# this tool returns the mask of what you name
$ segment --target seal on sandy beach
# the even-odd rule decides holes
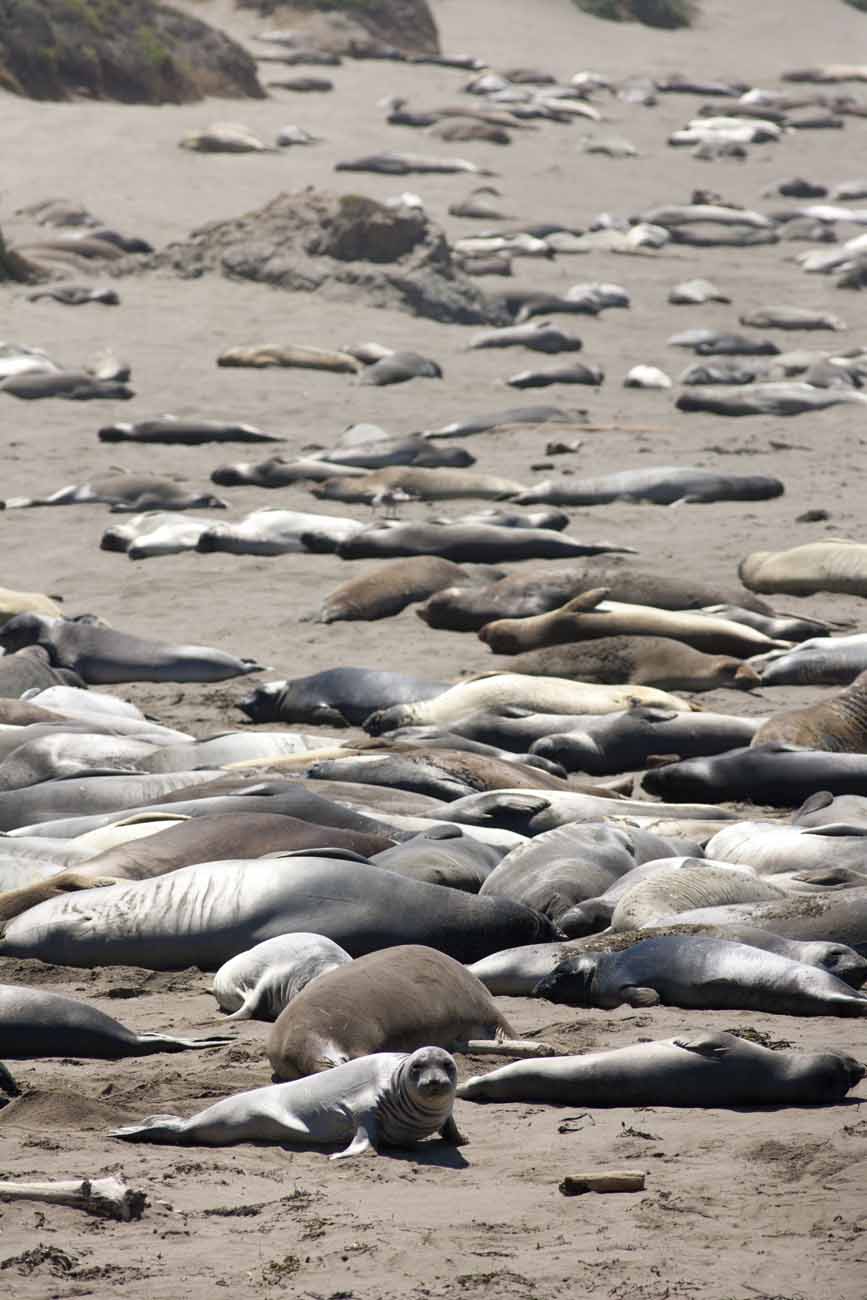
[[[392,466],[360,476],[341,477],[335,476],[311,487],[312,494],[320,499],[371,504],[384,492],[400,490],[420,499],[430,501],[468,498],[502,500],[512,497],[524,490],[524,485],[514,480],[494,475],[459,469]]]
[[[849,635],[830,637],[816,637],[803,641],[787,651],[776,651],[754,657],[752,665],[760,675],[763,685],[848,685],[861,673],[867,670],[867,634],[858,633]]]
[[[461,682],[435,696],[378,710],[365,720],[364,725],[369,734],[377,735],[408,725],[447,724],[480,709],[515,707],[542,712],[606,713],[618,711],[636,702],[672,708],[677,711],[690,711],[692,706],[672,695],[647,687],[621,687],[587,684],[549,677],[536,679],[523,674],[494,672]]]
[[[648,771],[643,778],[644,789],[661,798],[699,798],[718,801],[747,800],[760,804],[793,808],[817,791],[827,791],[833,794],[861,794],[867,786],[867,755],[797,749],[777,742],[730,751],[711,757],[691,759]]]
[[[231,442],[252,443],[284,441],[281,437],[265,433],[251,425],[222,421],[202,419],[182,419],[167,415],[159,418],[131,423],[117,423],[100,428],[98,434],[100,441],[108,443],[129,442],[148,444],[162,444],[199,445],[215,442]]]
[[[741,561],[738,567],[738,575],[746,587],[761,593],[783,593],[801,596],[824,592],[861,596],[867,595],[867,545],[844,539],[827,539],[795,547],[779,552],[754,552]]]
[[[744,718],[710,712],[676,713],[659,709],[636,707],[620,713],[591,718],[574,719],[573,729],[542,734],[530,744],[530,752],[561,764],[568,771],[581,771],[596,775],[617,774],[630,767],[643,768],[652,755],[675,755],[680,758],[703,756],[749,745],[762,719]]]
[[[475,1076],[461,1085],[456,1095],[468,1101],[550,1102],[577,1106],[659,1106],[722,1107],[825,1104],[842,1101],[866,1074],[863,1065],[842,1053],[811,1053],[774,1051],[726,1033],[695,1033],[691,1035],[577,1056],[511,1063],[484,1076]]]
[[[362,577],[352,578],[338,587],[325,598],[315,620],[326,624],[338,621],[361,620],[370,621],[394,616],[411,604],[420,602],[444,587],[471,583],[477,576],[469,574],[451,561],[431,556],[419,556],[385,563]]]
[[[258,684],[251,694],[240,701],[239,707],[253,721],[307,722],[315,725],[346,726],[358,725],[377,710],[433,697],[446,690],[449,683],[425,681],[401,673],[353,668],[333,668],[306,677]]]
[[[549,919],[518,903],[499,898],[485,898],[415,880],[365,864],[356,854],[325,849],[319,857],[312,850],[300,856],[201,863],[151,879],[55,897],[8,922],[0,940],[0,955],[37,956],[42,960],[81,966],[127,964],[153,969],[183,969],[193,964],[211,970],[263,940],[293,931],[323,934],[355,957],[402,943],[421,943],[468,962],[499,948],[559,937]]]
[[[706,654],[681,641],[661,636],[610,636],[584,642],[549,646],[510,657],[507,662],[510,671],[539,677],[550,677],[611,684],[634,683],[640,688],[658,688],[664,690],[702,691],[725,687],[750,690],[758,686],[761,679],[750,666],[731,656]]]
[[[411,1051],[428,1044],[449,1050],[508,1054],[541,1048],[541,1044],[515,1041],[513,1031],[482,984],[459,963],[441,952],[417,944],[377,951],[319,977],[283,1010],[269,1035],[267,1051],[276,1080],[303,1077],[379,1051]]]
[[[867,997],[823,970],[745,944],[701,936],[676,936],[651,937],[619,953],[569,956],[535,988],[534,995],[554,1002],[610,1009],[625,1004],[635,1007],[661,1004],[702,1009],[747,1009],[787,1015],[842,1015],[867,1016]]]
[[[845,690],[809,706],[781,711],[765,721],[753,737],[750,745],[762,745],[775,742],[794,745],[810,750],[822,750],[840,753],[867,753],[867,673],[862,673]]]
[[[6,498],[5,509],[41,506],[59,506],[99,502],[111,505],[113,509],[133,512],[153,510],[224,509],[227,503],[209,493],[195,493],[185,484],[163,476],[110,471],[104,474],[94,476],[83,484],[66,486],[47,496]]]
[[[39,989],[32,989],[17,985],[0,985],[0,1054],[9,1059],[28,1059],[66,1056],[112,1060],[128,1057],[223,1046],[230,1039],[223,1037],[195,1040],[148,1033],[138,1035],[96,1008],[77,1000]]]
[[[88,684],[106,684],[136,681],[218,681],[265,670],[253,660],[237,658],[214,648],[189,644],[173,646],[93,624],[22,613],[7,621],[0,629],[0,643],[8,654],[33,645],[47,650],[54,665],[79,674]]]
[[[472,525],[382,521],[375,526],[359,530],[338,545],[336,550],[341,559],[386,558],[420,555],[438,555],[456,562],[497,563],[530,559],[555,559],[609,553],[634,553],[634,548],[606,541],[588,542],[547,529],[506,528],[495,525]],[[325,549],[305,532],[301,540],[309,550]]]
[[[515,498],[520,505],[544,502],[558,505],[587,506],[606,504],[619,500],[642,501],[660,505],[671,505],[675,503],[704,503],[730,500],[753,501],[773,498],[783,494],[783,484],[777,479],[766,476],[725,474],[685,467],[662,467],[651,469],[629,470],[587,479],[551,479],[538,484]]]
[[[452,1115],[457,1069],[451,1055],[435,1047],[425,1047],[411,1054],[381,1053],[348,1062],[329,1071],[284,1084],[257,1089],[225,1098],[189,1119],[160,1115],[114,1131],[111,1135],[129,1141],[216,1146],[246,1142],[271,1141],[281,1143],[324,1144],[351,1142],[331,1160],[359,1155],[373,1147],[411,1145],[438,1131],[451,1144],[462,1145],[466,1141],[457,1129]]]
[[[338,945],[321,935],[295,932],[267,940],[229,960],[214,975],[212,993],[229,1020],[254,1019],[274,1022],[290,1002],[313,980],[330,971],[350,963],[353,959]]]

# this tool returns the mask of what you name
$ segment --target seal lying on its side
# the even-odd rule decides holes
[[[50,992],[13,985],[0,985],[0,1054],[11,1059],[25,1059],[66,1056],[112,1060],[128,1057],[222,1046],[231,1040],[223,1036],[196,1040],[147,1033],[139,1035],[91,1005]]]
[[[637,1008],[661,1004],[704,1009],[746,1009],[789,1015],[844,1015],[867,1016],[867,998],[825,971],[746,944],[701,936],[662,936],[649,938],[620,953],[587,954],[569,957],[535,987],[534,995],[558,1003],[609,1009],[626,1004]]]
[[[544,1102],[591,1106],[657,1106],[723,1107],[822,1104],[841,1101],[865,1076],[865,1066],[841,1053],[785,1053],[771,1050],[726,1033],[699,1033],[686,1037],[637,1044],[624,1048],[545,1060],[517,1062],[463,1082],[457,1093],[462,1100]]]
[[[172,1116],[151,1116],[142,1123],[115,1130],[110,1135],[130,1141],[217,1146],[254,1141],[324,1144],[351,1142],[331,1160],[362,1154],[372,1147],[410,1145],[438,1131],[445,1140],[459,1146],[466,1141],[456,1127],[451,1113],[455,1094],[456,1066],[449,1054],[435,1047],[425,1047],[411,1054],[381,1053],[348,1062],[327,1072],[284,1084],[251,1090],[224,1099],[187,1120]]]
[[[376,1051],[413,1050],[425,1042],[448,1050],[516,1054],[545,1051],[541,1043],[514,1041],[513,1031],[486,989],[466,968],[445,954],[421,945],[404,945],[369,954],[314,981],[281,1012],[268,1039],[267,1052],[276,1079],[292,1079],[325,1070]]]
[[[632,683],[639,689],[653,688],[665,691],[701,691],[725,688],[751,690],[759,685],[759,677],[749,665],[732,656],[707,654],[681,641],[664,636],[614,635],[575,643],[548,646],[512,656],[506,662],[509,671],[533,677],[567,679],[586,683],[617,684]]]
[[[321,935],[297,932],[275,937],[239,954],[223,965],[214,976],[212,991],[219,1005],[229,1020],[254,1019],[274,1022],[288,1004],[313,980],[329,971],[350,963],[353,959],[340,946]]]
[[[77,673],[89,684],[108,684],[135,681],[218,681],[263,670],[263,666],[250,659],[240,659],[214,648],[189,644],[176,646],[143,638],[101,626],[32,614],[20,614],[9,620],[0,630],[0,642],[8,653],[36,644],[46,649],[55,665]]]
[[[862,672],[849,687],[833,696],[806,707],[783,710],[768,719],[759,728],[750,743],[755,746],[776,742],[790,744],[812,750],[821,750],[839,753],[867,753],[867,672]]]

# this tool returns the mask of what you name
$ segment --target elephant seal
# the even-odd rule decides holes
[[[239,659],[220,650],[198,645],[171,645],[141,638],[110,628],[33,614],[20,614],[11,619],[0,628],[0,643],[8,654],[36,644],[47,650],[54,665],[79,674],[88,684],[107,684],[135,681],[216,681],[265,670],[251,659]]]
[[[774,879],[757,876],[749,866],[714,862],[706,858],[670,857],[657,862],[659,868],[634,884],[616,901],[609,922],[613,931],[638,930],[664,916],[668,918],[693,909],[732,903],[773,901],[788,896],[792,891]]]
[[[867,997],[823,970],[745,944],[700,936],[661,936],[643,940],[622,952],[569,957],[537,986],[533,995],[555,1002],[609,1009],[625,1004],[636,1007],[663,1004],[690,1008],[756,1010],[774,1014],[867,1016]]]
[[[834,794],[860,794],[867,786],[867,755],[793,749],[778,742],[731,751],[711,757],[687,760],[649,771],[643,777],[643,786],[648,793],[663,798],[699,798],[722,801],[744,800],[772,806],[793,808],[818,790],[826,790]]]
[[[867,669],[867,634],[857,633],[851,635],[813,638],[803,641],[786,652],[774,652],[754,657],[752,665],[760,675],[763,685],[847,685]]]
[[[702,908],[680,913],[675,919],[678,924],[720,926],[747,924],[785,937],[808,941],[816,940],[847,945],[861,955],[867,955],[867,887],[853,887],[823,895],[795,896],[764,903],[733,904]],[[650,925],[651,930],[667,926],[670,919],[664,917]]]
[[[0,988],[0,1052],[8,1059],[26,1059],[67,1056],[108,1060],[221,1046],[232,1040],[222,1037],[195,1040],[148,1033],[139,1035],[87,1003],[42,990],[2,984]]]
[[[13,831],[25,826],[33,826],[63,817],[107,813],[115,820],[127,811],[182,792],[184,798],[192,798],[195,787],[207,784],[224,775],[218,771],[201,770],[193,772],[158,774],[124,774],[84,777],[42,782],[35,786],[13,791],[0,792],[0,831]]]
[[[505,854],[505,847],[483,842],[461,833],[457,827],[439,827],[429,832],[423,832],[402,843],[371,856],[370,860],[373,865],[416,879],[472,893],[478,893],[484,881]]]
[[[433,697],[447,690],[449,683],[424,681],[395,672],[350,668],[335,668],[305,677],[261,684],[238,705],[252,722],[302,722],[339,727],[358,725],[377,710]]]
[[[651,833],[636,828],[616,827],[601,822],[569,824],[554,828],[511,850],[490,873],[480,889],[480,894],[511,898],[545,914],[562,929],[561,920],[575,905],[604,892],[611,882],[640,864],[678,852],[682,846],[667,841]]]
[[[756,821],[742,821],[717,833],[707,846],[708,857],[719,860],[747,864],[762,875],[773,875],[779,872],[801,871],[824,867],[832,857],[834,866],[849,868],[867,874],[867,830],[852,825],[842,834],[832,827],[827,834],[822,826],[781,825],[777,823]]]
[[[223,1146],[246,1142],[270,1141],[285,1144],[341,1144],[350,1139],[349,1145],[330,1159],[349,1158],[380,1147],[406,1147],[439,1131],[445,1141],[459,1146],[467,1142],[457,1128],[452,1115],[457,1073],[455,1062],[447,1052],[430,1046],[411,1053],[381,1053],[355,1060],[314,1076],[229,1096],[186,1120],[166,1115],[151,1116],[140,1124],[113,1130],[110,1135],[129,1141],[184,1145]]]
[[[420,746],[403,748],[387,753],[365,753],[313,763],[307,770],[308,779],[359,782],[417,793],[448,801],[481,790],[490,790],[504,787],[549,790],[563,790],[567,788],[564,780],[539,769],[464,750],[451,750],[435,747],[428,750]],[[0,780],[4,765],[0,764]]]
[[[664,610],[641,604],[630,604],[607,600],[608,592],[604,587],[582,593],[557,609],[533,617],[498,620],[484,626],[477,635],[496,653],[512,654],[557,645],[618,636],[646,636],[674,639],[708,654],[731,655],[741,658],[778,648],[789,649],[789,643],[769,638],[764,633],[742,623],[702,612]]]
[[[226,509],[226,502],[208,493],[195,493],[185,484],[163,476],[110,471],[104,474],[94,476],[83,484],[66,486],[47,496],[6,498],[5,509],[42,506],[56,506],[101,503],[130,512],[150,510]]]
[[[217,523],[216,519],[205,517],[196,518],[188,514],[146,511],[132,516],[124,523],[114,525],[104,530],[100,540],[100,549],[124,553],[132,560],[137,560],[194,551],[203,532]]]
[[[264,508],[253,512],[237,523],[216,523],[205,529],[196,543],[196,550],[201,553],[225,552],[230,554],[274,556],[313,550],[332,553],[341,542],[363,530],[365,525],[359,521],[343,517],[271,508]]]
[[[281,851],[318,850],[324,848],[347,849],[365,856],[390,848],[389,837],[314,823],[287,816],[240,812],[195,818],[157,829],[150,843],[123,843],[91,856],[88,860],[28,886],[0,893],[0,923],[6,922],[39,903],[72,891],[97,888],[124,880],[137,881],[154,878],[196,863],[212,861],[230,854],[233,859],[256,858]],[[148,813],[127,820],[150,824]]]
[[[730,656],[705,654],[681,641],[667,637],[615,635],[584,642],[555,645],[511,656],[506,663],[511,672],[542,678],[550,677],[608,684],[624,683],[633,684],[639,689],[657,688],[664,691],[702,691],[726,687],[749,690],[761,684],[758,675],[748,664]]]
[[[867,596],[867,545],[844,539],[828,539],[778,552],[753,552],[741,561],[738,567],[738,574],[742,582],[753,591],[804,596],[822,592],[860,596]]]
[[[45,594],[37,592],[26,592],[0,587],[0,623],[4,622],[15,615],[21,613],[35,613],[55,617],[62,616],[62,610],[55,600]]]
[[[660,468],[623,471],[594,478],[547,480],[515,497],[517,504],[546,503],[563,506],[588,506],[606,504],[619,500],[638,501],[670,506],[675,503],[704,503],[729,500],[744,501],[766,500],[780,496],[785,488],[777,478],[756,475],[748,476],[718,473],[687,467],[660,467]]]
[[[337,943],[354,957],[396,944],[422,943],[469,962],[501,947],[559,937],[548,918],[510,900],[480,897],[414,880],[368,865],[355,854],[325,849],[322,856],[308,854],[266,859],[218,861],[190,866],[153,879],[120,883],[111,889],[89,890],[47,900],[6,924],[0,939],[0,955],[37,956],[42,960],[81,966],[116,964],[140,965],[148,969],[182,969],[193,964],[210,971],[261,941],[295,930],[321,934]]]
[[[350,579],[328,595],[320,607],[316,621],[328,624],[337,621],[361,620],[370,621],[394,616],[408,606],[425,600],[436,591],[446,587],[472,583],[475,577],[449,560],[431,556],[420,556],[385,563],[363,577]]]
[[[551,405],[535,405],[537,406],[511,408],[451,422],[438,428],[424,431],[424,436],[428,438],[460,438],[476,434],[493,433],[512,427],[530,427],[548,423],[573,423],[576,414]]]
[[[267,1050],[275,1081],[293,1079],[318,1072],[379,1051],[412,1051],[424,1043],[450,1051],[476,1051],[484,1044],[501,1044],[511,1039],[514,1052],[518,1051],[513,1032],[486,989],[465,967],[441,952],[421,945],[404,945],[369,954],[318,978],[284,1008],[269,1035]]]
[[[687,578],[654,573],[625,567],[591,572],[575,569],[530,568],[485,586],[443,590],[433,595],[416,613],[431,627],[459,631],[477,631],[487,623],[504,618],[524,618],[552,611],[585,592],[605,586],[611,599],[633,604],[648,604],[661,609],[692,609],[720,603],[732,603],[767,615],[772,613],[769,607],[741,588],[728,591]]]
[[[84,686],[81,677],[73,671],[53,666],[48,650],[44,646],[30,645],[16,652],[4,653],[0,660],[0,699],[16,699],[31,690],[40,691],[55,685]]]
[[[827,1104],[842,1101],[865,1075],[865,1067],[848,1055],[832,1053],[777,1052],[726,1033],[695,1033],[686,1037],[642,1043],[623,1048],[545,1060],[510,1063],[486,1075],[470,1078],[457,1089],[457,1096],[466,1101],[545,1102],[575,1106],[655,1106],[726,1107]]]
[[[565,960],[589,952],[621,952],[648,938],[646,931],[626,931],[616,934],[608,932],[551,944],[526,945],[490,955],[467,967],[496,996],[531,996],[536,986]],[[667,935],[699,935],[730,940],[787,957],[794,961],[822,968],[854,988],[859,988],[867,975],[867,960],[846,945],[821,942],[799,942],[746,925],[733,924],[723,927],[672,924],[660,933]]]
[[[524,485],[513,480],[469,470],[442,468],[420,468],[413,466],[394,466],[370,472],[361,476],[333,477],[311,487],[312,494],[321,499],[370,504],[376,501],[384,492],[405,491],[412,497],[427,501],[470,498],[496,500],[508,499],[523,491]]]
[[[867,672],[862,672],[849,687],[832,697],[805,707],[781,711],[765,721],[759,728],[750,743],[755,747],[770,743],[790,744],[810,750],[821,750],[836,753],[867,753]]]
[[[654,756],[673,755],[682,758],[706,756],[749,745],[763,719],[739,717],[708,712],[683,713],[638,706],[619,713],[575,720],[573,731],[541,733],[530,745],[530,752],[560,764],[569,772],[583,772],[594,775],[618,774],[630,767],[644,768]]]
[[[580,351],[583,345],[581,340],[547,321],[541,322],[532,321],[519,325],[503,327],[483,332],[475,336],[468,345],[470,349],[497,349],[515,346],[519,346],[550,354],[566,351]]]
[[[534,710],[585,713],[615,712],[635,701],[687,712],[693,707],[677,697],[649,687],[639,686],[633,688],[592,685],[551,677],[535,679],[519,673],[495,673],[458,683],[432,698],[380,709],[366,718],[364,725],[369,734],[378,735],[408,725],[447,724],[480,709],[515,707]]]
[[[362,371],[359,382],[364,385],[385,386],[406,382],[416,377],[443,378],[443,372],[438,363],[413,351],[390,352],[371,363]]]
[[[274,1022],[290,1002],[313,980],[328,972],[351,962],[352,958],[338,945],[323,936],[296,932],[269,939],[227,961],[215,974],[212,986],[212,993],[229,1020],[253,1019]]]
[[[438,524],[382,521],[378,525],[358,531],[338,544],[336,552],[341,559],[386,558],[420,555],[438,555],[456,562],[495,563],[532,559],[557,559],[606,553],[635,553],[633,548],[606,541],[588,542],[548,529],[505,528],[497,525]],[[303,533],[302,540],[307,550],[322,549],[313,536]]]
[[[850,389],[839,387],[821,389],[805,382],[768,382],[726,387],[710,387],[680,393],[675,404],[677,409],[685,412],[698,411],[734,417],[756,415],[789,416],[809,411],[823,410],[840,404],[867,404],[867,396]]]
[[[146,444],[174,444],[195,446],[216,442],[230,442],[253,443],[284,441],[282,437],[265,433],[251,425],[204,419],[181,419],[168,415],[159,418],[131,423],[117,423],[100,428],[98,432],[99,441],[108,443],[131,442]]]

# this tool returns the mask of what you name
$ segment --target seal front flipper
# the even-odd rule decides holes
[[[469,1139],[458,1128],[452,1114],[448,1118],[439,1130],[440,1134],[444,1141],[456,1146],[461,1146],[469,1144]]]
[[[659,1005],[661,1001],[659,994],[652,988],[636,986],[627,986],[620,990],[623,1001],[631,1007],[647,1007]]]
[[[678,1038],[674,1040],[674,1045],[710,1059],[721,1059],[731,1049],[733,1036],[722,1034],[714,1034],[709,1032],[689,1038]]]
[[[329,1160],[341,1160],[365,1153],[369,1150],[376,1150],[376,1124],[375,1115],[372,1111],[360,1115],[357,1121],[358,1125],[356,1133],[346,1150],[330,1155]]]

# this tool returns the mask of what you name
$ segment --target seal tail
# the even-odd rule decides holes
[[[109,1136],[135,1142],[166,1142],[170,1143],[180,1141],[186,1124],[180,1117],[168,1115],[155,1115],[147,1118],[140,1124],[121,1127],[110,1131]]]

